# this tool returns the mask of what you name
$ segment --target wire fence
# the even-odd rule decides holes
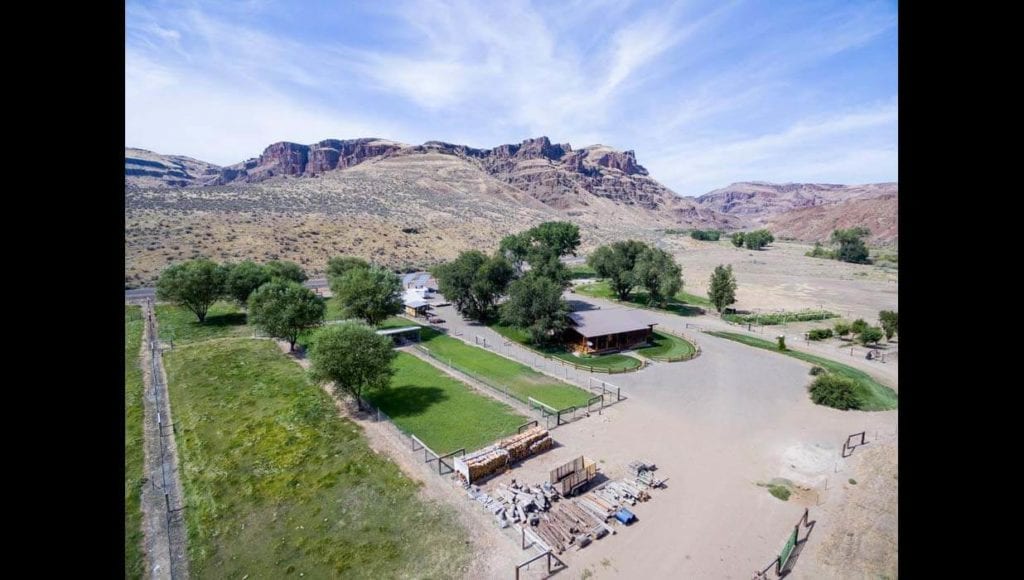
[[[176,431],[168,413],[170,406],[166,398],[166,385],[163,379],[162,366],[162,348],[158,334],[152,301],[146,301],[148,345],[150,354],[151,393],[156,408],[155,419],[157,429],[161,485],[164,501],[164,520],[170,565],[169,575],[173,579],[183,576],[177,555],[184,554],[183,506],[173,479],[169,473],[173,468],[173,451],[168,447]],[[156,480],[152,484],[156,488]]]

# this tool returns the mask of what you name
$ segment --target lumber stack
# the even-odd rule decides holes
[[[510,464],[549,449],[553,446],[553,442],[548,431],[542,427],[536,426],[522,432],[500,440],[494,444],[459,458],[455,459],[456,470],[469,483],[500,471]]]
[[[547,430],[539,426],[535,426],[527,430],[499,441],[498,446],[504,449],[508,452],[510,461],[514,462],[525,458],[533,454],[531,446],[544,440],[548,441],[549,448],[551,440]]]

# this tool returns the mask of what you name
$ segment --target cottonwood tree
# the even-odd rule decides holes
[[[367,269],[371,266],[367,261],[357,257],[341,256],[329,259],[326,274],[329,281],[335,278],[339,278],[352,269],[358,268]]]
[[[296,263],[288,261],[275,261],[267,262],[266,266],[270,271],[272,278],[279,278],[293,281],[301,284],[306,281],[308,277],[302,268]]]
[[[363,407],[362,396],[370,390],[388,388],[393,374],[392,362],[397,356],[390,338],[376,333],[371,327],[355,322],[348,322],[337,325],[328,326],[318,331],[310,349],[311,377],[317,384],[333,383],[333,390],[340,396],[351,396],[361,411]]]
[[[890,340],[894,335],[898,334],[898,311],[879,311],[879,318],[887,340]]]
[[[157,299],[172,302],[186,308],[197,316],[199,322],[204,323],[210,306],[224,295],[226,276],[226,272],[223,267],[207,259],[196,259],[171,266],[162,272],[157,283]]]
[[[323,322],[326,308],[324,301],[312,291],[298,283],[291,280],[276,279],[263,285],[251,294],[248,304],[248,321],[273,337],[288,341],[292,352],[300,333],[304,330],[318,326]]]
[[[568,327],[567,315],[569,311],[568,304],[562,298],[562,288],[557,282],[531,272],[523,278],[510,283],[508,299],[500,308],[502,322],[508,325],[526,329],[529,333],[532,344],[547,344]]]
[[[391,315],[402,312],[402,287],[400,278],[391,271],[375,266],[365,268],[358,266],[350,269],[340,277],[331,278],[331,291],[343,308],[346,317],[361,319],[374,328]]]
[[[272,274],[268,268],[247,260],[235,265],[225,266],[226,271],[225,294],[235,300],[240,306],[245,307],[252,292],[271,280]]]
[[[664,307],[669,299],[677,294],[683,288],[682,272],[681,268],[671,254],[659,248],[648,247],[638,258],[634,267],[634,278],[638,285],[642,287],[648,292],[648,304]]]
[[[571,222],[554,221],[545,222],[518,234],[506,236],[500,244],[499,253],[515,267],[517,272],[521,274],[524,269],[524,263],[530,265],[530,270],[548,278],[565,288],[571,279],[571,275],[560,259],[567,255],[574,255],[580,243],[579,227]]]
[[[708,295],[710,300],[720,314],[725,307],[736,302],[735,293],[737,289],[737,283],[733,274],[731,265],[727,266],[719,265],[715,269],[711,276],[709,286]]]
[[[598,247],[589,257],[587,263],[599,276],[608,280],[609,286],[620,300],[627,300],[634,287],[638,284],[634,270],[638,258],[648,247],[642,242],[635,240],[625,240]]]
[[[469,318],[484,321],[493,318],[498,300],[505,292],[515,275],[515,269],[511,263],[502,256],[489,257],[478,251],[472,250],[461,253],[455,260],[434,268],[433,273],[438,282],[438,290],[453,303],[458,311]]]

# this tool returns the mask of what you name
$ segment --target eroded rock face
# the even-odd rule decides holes
[[[571,144],[553,144],[548,137],[542,136],[514,144],[507,144],[488,149],[480,149],[438,141],[430,141],[418,146],[407,146],[377,139],[327,140],[311,145],[282,142],[269,145],[260,157],[222,169],[214,183],[257,182],[279,175],[313,176],[326,171],[349,168],[369,160],[395,155],[401,156],[432,153],[455,155],[475,162],[491,176],[523,190],[535,198],[553,207],[563,209],[588,205],[586,195],[597,195],[617,202],[655,209],[674,196],[672,192],[648,176],[647,170],[638,164],[633,151],[619,151],[600,145],[573,151]]]
[[[388,155],[402,148],[399,144],[371,138],[367,139],[343,140],[328,139],[312,145],[305,145],[287,142],[274,143],[266,148],[259,158],[251,159],[245,162],[224,168],[215,183],[221,185],[238,181],[257,182],[279,175],[302,176],[312,176],[327,171],[351,167],[370,159]]]

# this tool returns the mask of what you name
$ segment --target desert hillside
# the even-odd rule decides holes
[[[435,141],[415,146],[377,138],[323,141],[310,145],[281,142],[269,145],[259,157],[223,167],[182,156],[163,155],[140,149],[125,149],[126,287],[150,284],[168,263],[200,256],[222,261],[286,259],[298,262],[313,273],[322,271],[329,257],[339,254],[359,255],[394,268],[421,268],[450,259],[465,249],[493,250],[503,236],[546,220],[569,220],[581,225],[584,251],[610,240],[629,238],[660,240],[662,230],[670,228],[714,228],[729,231],[769,225],[779,236],[810,241],[827,239],[834,227],[861,225],[871,228],[874,242],[896,241],[895,184],[860,186],[749,183],[730,186],[698,198],[680,197],[652,177],[632,153],[597,144],[579,149],[541,137],[485,150]]]

